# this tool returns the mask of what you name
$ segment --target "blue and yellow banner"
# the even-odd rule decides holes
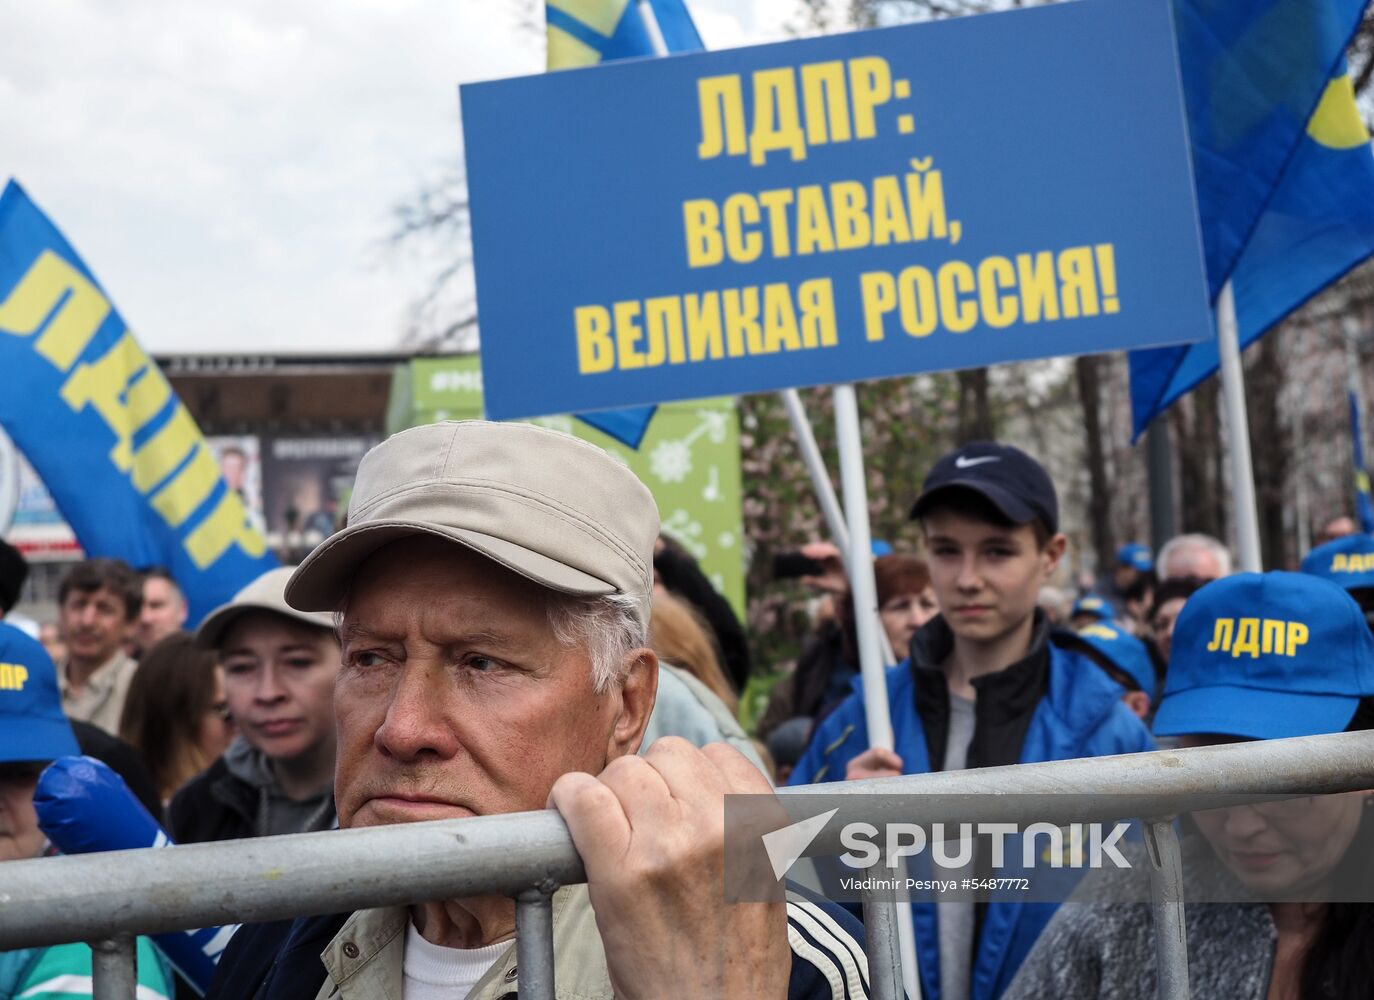
[[[1352,84],[1342,61],[1326,88],[1291,159],[1231,274],[1241,349],[1254,342],[1291,312],[1374,253],[1374,151],[1355,102]],[[1137,437],[1154,417],[1219,369],[1219,354],[1214,340],[1186,347],[1134,352],[1130,358],[1132,408]]]
[[[547,67],[550,71],[590,65],[621,58],[648,57],[658,54],[650,33],[656,25],[667,53],[697,51],[704,47],[683,0],[653,0],[649,15],[656,21],[653,27],[645,19],[644,6],[636,0],[546,0],[547,39]],[[656,411],[656,405],[579,414],[578,418],[632,449],[639,449]],[[595,114],[599,109],[587,108],[584,113]]]
[[[668,53],[701,50],[702,42],[683,0],[649,0],[654,24],[647,23],[640,0],[546,0],[547,67],[551,70],[588,66],[615,60],[656,55],[653,33],[656,29]]]
[[[461,88],[488,414],[499,419],[585,411],[1200,340],[1211,336],[1170,10],[1158,0],[1049,6],[725,51],[599,63],[589,68]],[[598,37],[619,28],[607,18]]]
[[[15,181],[10,181],[0,196],[0,366],[6,385],[0,395],[0,422],[44,482],[88,555],[123,559],[136,567],[162,565],[169,568],[188,597],[191,624],[277,562],[250,521],[239,496],[227,488],[218,466],[195,423],[156,364],[146,355],[97,281],[67,241]]]

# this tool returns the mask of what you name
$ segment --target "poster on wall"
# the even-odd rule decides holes
[[[263,508],[261,455],[259,438],[254,435],[222,435],[207,437],[206,441],[215,457],[227,487],[238,494],[254,526],[260,531],[266,532]]]
[[[262,506],[269,543],[291,561],[295,561],[336,530],[346,509],[359,463],[368,450],[381,440],[375,436],[337,436],[301,437],[265,437],[261,450]]]

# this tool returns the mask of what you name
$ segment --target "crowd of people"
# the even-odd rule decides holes
[[[754,734],[739,725],[739,699],[753,671],[746,629],[689,555],[661,532],[653,498],[631,472],[594,447],[547,429],[476,422],[429,424],[391,437],[361,462],[346,523],[297,565],[268,571],[198,623],[171,573],[98,557],[73,565],[59,587],[56,622],[0,625],[0,862],[51,854],[31,800],[44,766],[79,752],[105,761],[179,844],[558,808],[586,865],[588,882],[554,894],[554,945],[560,997],[855,998],[870,993],[858,914],[790,884],[774,903],[724,904],[724,795],[770,788],[1374,729],[1374,538],[1334,520],[1298,572],[1234,573],[1226,546],[1207,535],[1183,534],[1158,549],[1128,543],[1096,583],[1075,595],[1060,585],[1067,548],[1055,483],[1031,455],[999,442],[969,442],[933,463],[912,508],[924,551],[876,554],[877,621],[893,662],[884,675],[894,745],[870,745],[859,656],[859,617],[838,549],[821,540],[802,549],[825,609],[795,667],[777,682]],[[1183,824],[1185,855],[1205,857],[1256,901],[1189,908],[1188,941],[1194,997],[1308,1000],[1367,996],[1374,969],[1374,879],[1360,862],[1374,845],[1372,795],[1360,792],[1203,812]],[[502,998],[518,991],[513,901],[479,896],[240,928],[223,956],[210,995],[224,1000]],[[911,902],[923,996],[943,1000],[1152,997],[1157,976],[1148,907],[1138,903],[1053,905],[1000,898]],[[73,945],[0,954],[0,1000],[90,996],[90,949]],[[1237,653],[1218,621],[1291,622],[1298,649],[1264,639]],[[171,998],[176,976],[147,941],[139,940],[140,999]],[[18,600],[24,560],[0,542],[0,614]]]

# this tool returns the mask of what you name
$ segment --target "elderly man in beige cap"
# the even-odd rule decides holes
[[[336,614],[343,656],[335,694],[338,752],[335,792],[341,828],[558,808],[587,867],[588,885],[561,888],[554,897],[554,943],[558,996],[588,1000],[619,998],[824,998],[867,997],[867,969],[852,921],[835,908],[789,894],[787,902],[725,904],[723,881],[723,795],[770,791],[769,781],[734,749],[718,744],[701,749],[669,737],[636,756],[655,698],[659,664],[646,642],[658,515],[651,495],[635,476],[600,449],[562,434],[524,425],[465,422],[424,426],[400,433],[368,453],[359,469],[346,529],[329,538],[300,566],[285,592],[295,609]],[[387,908],[241,931],[226,952],[210,998],[285,1000],[311,996],[349,1000],[514,997],[516,986],[514,903],[505,897],[480,897]]]

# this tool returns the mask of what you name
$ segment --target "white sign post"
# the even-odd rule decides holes
[[[780,392],[793,433],[807,470],[830,535],[840,552],[847,576],[853,579],[852,551],[849,541],[849,532],[827,468],[819,451],[809,419],[796,389],[787,389]],[[884,665],[893,666],[899,661],[884,630],[879,628],[877,632]]]
[[[863,557],[871,551],[871,534],[858,405],[855,388],[851,383],[834,386],[833,394],[842,486],[850,546],[849,573],[859,651],[865,719],[869,746],[893,750],[894,744],[884,667],[879,639],[883,634],[879,624],[876,584],[872,559]],[[896,911],[903,983],[910,998],[919,1000],[922,994],[915,946],[911,907],[899,904]],[[904,863],[898,875],[906,873]]]

